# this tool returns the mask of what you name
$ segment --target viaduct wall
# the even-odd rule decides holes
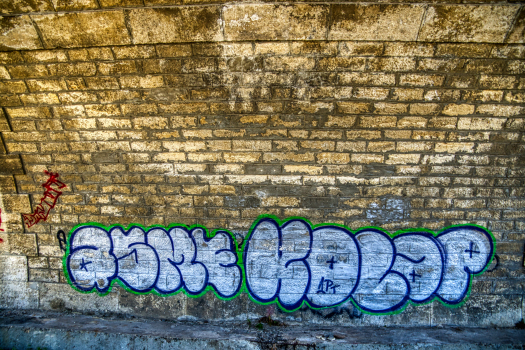
[[[525,6],[513,1],[353,2],[273,2],[174,0],[20,0],[0,1],[0,308],[37,309],[102,314],[117,314],[185,320],[254,320],[266,315],[285,322],[357,325],[423,325],[512,326],[523,318],[525,218]]]

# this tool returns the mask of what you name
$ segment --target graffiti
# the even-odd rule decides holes
[[[57,173],[52,173],[45,170],[44,173],[50,177],[42,186],[45,190],[42,198],[40,204],[38,204],[32,214],[23,214],[23,219],[25,224],[29,228],[41,221],[46,221],[50,211],[54,208],[60,195],[62,194],[62,191],[58,191],[66,187],[65,184],[58,180],[59,174]]]
[[[0,207],[0,225],[1,227],[2,222],[1,209]],[[3,232],[5,230],[1,228],[0,228],[0,232]]]
[[[162,295],[169,295],[181,291],[194,296],[201,295],[208,290],[214,290],[219,297],[226,299],[235,296],[241,288],[242,272],[237,260],[237,246],[232,236],[225,231],[218,231],[210,238],[205,227],[195,226],[190,228],[180,225],[175,225],[168,228],[156,227],[145,229],[136,225],[125,231],[120,225],[108,229],[95,225],[81,225],[71,235],[67,246],[66,263],[67,273],[72,284],[81,291],[90,291],[95,289],[101,293],[108,292],[113,282],[117,281],[127,289],[137,293],[146,293],[152,291]]]
[[[64,231],[60,230],[57,233],[57,238],[59,245],[59,246],[62,251],[66,251],[67,240]]]
[[[313,309],[339,307],[349,301],[360,311],[375,314],[385,314],[402,311],[409,303],[420,304],[438,300],[449,306],[461,305],[469,293],[473,275],[479,275],[487,269],[495,255],[495,240],[489,231],[477,225],[458,225],[447,228],[437,234],[424,229],[406,230],[391,235],[378,228],[366,227],[353,232],[345,226],[332,224],[313,225],[303,218],[292,218],[282,221],[273,216],[263,215],[254,222],[241,247],[237,246],[235,236],[226,230],[219,230],[209,235],[207,229],[198,225],[190,227],[176,224],[165,227],[145,227],[133,225],[126,229],[119,225],[107,227],[97,224],[82,224],[73,228],[67,241],[63,267],[72,286],[82,292],[108,293],[115,281],[134,294],[152,292],[162,295],[171,295],[181,291],[194,298],[212,290],[219,298],[230,299],[245,291],[253,301],[262,304],[277,304],[283,311],[293,311],[306,306]]]

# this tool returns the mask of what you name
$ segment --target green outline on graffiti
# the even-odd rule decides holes
[[[231,300],[236,298],[245,291],[251,301],[260,305],[267,305],[276,304],[283,312],[294,312],[306,306],[311,309],[318,310],[337,307],[348,302],[365,314],[376,315],[391,315],[401,313],[410,305],[418,306],[430,304],[437,300],[443,305],[452,308],[458,308],[464,305],[471,293],[473,277],[483,274],[490,266],[496,253],[497,242],[492,232],[485,227],[475,224],[460,224],[448,226],[437,232],[424,228],[414,228],[402,229],[392,233],[380,227],[374,226],[365,226],[353,231],[345,225],[333,223],[321,223],[313,225],[308,219],[297,216],[292,216],[282,220],[272,214],[262,214],[252,223],[247,234],[244,238],[243,243],[239,246],[234,235],[228,229],[214,229],[211,234],[207,228],[199,224],[189,226],[177,223],[173,223],[167,226],[159,225],[145,226],[141,224],[130,224],[126,227],[121,224],[107,226],[94,222],[79,224],[73,227],[68,234],[65,254],[62,260],[63,268],[66,278],[71,287],[77,291],[86,294],[95,293],[100,296],[104,296],[110,293],[115,282],[128,292],[139,295],[154,294],[163,297],[173,296],[182,293],[191,298],[198,298],[209,292],[213,292],[218,299],[225,300]],[[411,232],[427,232],[436,237],[444,231],[455,227],[474,226],[484,230],[490,234],[493,244],[493,251],[489,261],[482,271],[471,275],[467,292],[461,302],[451,305],[437,296],[423,303],[416,303],[409,300],[397,310],[386,312],[373,312],[364,310],[355,302],[354,297],[350,296],[338,304],[325,307],[312,307],[306,299],[296,308],[292,310],[285,309],[280,303],[277,297],[268,302],[261,302],[254,299],[248,291],[246,284],[246,276],[244,266],[244,249],[248,240],[253,233],[254,229],[260,221],[268,218],[273,219],[281,226],[291,220],[302,220],[309,224],[312,230],[324,226],[335,226],[343,228],[355,236],[356,232],[368,229],[378,230],[393,238],[401,234]],[[225,232],[233,239],[237,256],[237,264],[241,271],[242,284],[237,293],[230,297],[226,298],[219,295],[213,286],[208,285],[202,292],[196,295],[189,294],[182,288],[175,292],[167,294],[161,294],[153,289],[147,292],[137,292],[130,289],[117,278],[112,280],[107,292],[101,293],[94,287],[89,291],[84,291],[77,288],[72,282],[67,269],[67,258],[70,252],[70,239],[72,232],[83,226],[96,226],[108,231],[116,227],[128,231],[133,227],[139,227],[146,231],[156,227],[168,230],[174,227],[181,227],[190,231],[195,228],[203,228],[207,238],[213,238],[219,232]]]
[[[111,281],[107,292],[101,293],[94,287],[89,291],[84,291],[77,288],[71,280],[67,267],[67,258],[70,253],[70,237],[75,230],[83,226],[94,226],[102,228],[108,232],[117,227],[122,229],[126,232],[130,230],[133,227],[139,227],[146,232],[150,229],[155,228],[160,228],[168,230],[174,227],[181,227],[190,231],[195,228],[203,229],[207,238],[213,238],[219,232],[225,232],[232,238],[237,252],[239,249],[235,236],[229,231],[224,229],[217,229],[212,231],[211,235],[208,229],[202,225],[196,224],[189,226],[183,224],[173,223],[167,226],[159,225],[144,226],[144,225],[135,223],[127,225],[127,229],[123,224],[116,224],[107,226],[94,222],[87,223],[79,224],[73,227],[68,234],[66,245],[66,251],[62,261],[64,273],[69,284],[77,291],[86,294],[95,293],[100,296],[105,296],[111,292],[115,283],[116,283],[128,292],[138,295],[153,294],[163,297],[173,296],[182,293],[191,298],[199,298],[203,296],[209,291],[214,293],[216,297],[222,300],[230,300],[238,297],[242,290],[242,285],[237,293],[230,297],[226,298],[219,295],[213,286],[207,285],[205,289],[199,294],[188,294],[184,288],[172,293],[160,294],[154,289],[147,292],[141,292],[133,291],[117,278],[115,278]],[[241,280],[244,276],[244,271],[241,266]],[[237,265],[239,265],[240,261],[237,261]]]

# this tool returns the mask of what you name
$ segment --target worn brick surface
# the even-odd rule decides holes
[[[524,7],[516,2],[487,3],[483,1],[424,3],[257,3],[210,1],[117,0],[75,1],[19,0],[0,5],[0,72],[0,306],[6,307],[126,313],[154,317],[193,317],[226,318],[222,312],[203,313],[203,308],[227,311],[227,317],[241,319],[253,314],[265,315],[266,307],[255,304],[244,294],[227,304],[210,295],[194,300],[181,295],[164,298],[151,295],[136,296],[118,287],[104,298],[79,294],[66,285],[56,231],[68,232],[79,223],[166,225],[173,223],[231,229],[240,244],[254,219],[264,212],[282,217],[304,216],[313,223],[332,222],[355,229],[372,224],[393,232],[406,228],[422,227],[438,231],[453,224],[474,223],[491,229],[496,239],[499,264],[474,280],[471,298],[460,308],[450,309],[437,302],[387,317],[369,316],[347,303],[336,310],[300,310],[275,317],[300,322],[361,325],[416,325],[511,326],[520,320],[523,295],[523,255],[525,220],[525,84]],[[59,173],[66,187],[46,220],[28,228],[20,215],[33,212],[44,194],[45,170]],[[17,273],[6,273],[5,265]]]

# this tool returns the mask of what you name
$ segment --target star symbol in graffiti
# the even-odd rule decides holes
[[[92,261],[85,262],[83,257],[82,260],[82,261],[80,265],[80,270],[86,270],[84,271],[88,272],[87,265],[92,263]]]

